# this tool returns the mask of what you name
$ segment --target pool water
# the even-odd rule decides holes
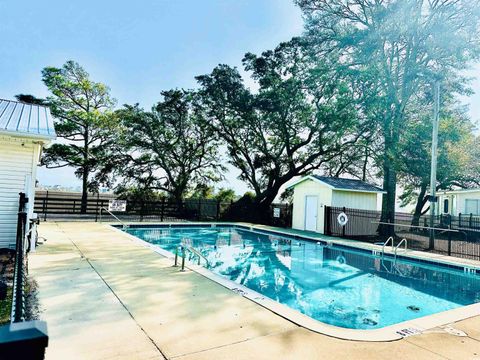
[[[310,241],[303,241],[281,236],[255,232],[234,227],[196,228],[184,227],[158,228],[128,228],[127,232],[173,253],[180,244],[186,244],[200,251],[209,261],[211,271],[236,282],[324,323],[351,329],[374,329],[474,303],[480,302],[480,276],[465,274],[458,270],[410,261],[384,259],[350,248],[330,246]]]

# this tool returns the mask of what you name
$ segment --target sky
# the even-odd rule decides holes
[[[195,88],[194,76],[209,73],[219,62],[241,67],[241,59],[246,52],[258,53],[273,48],[279,43],[302,33],[303,23],[300,11],[290,0],[179,0],[101,1],[97,0],[67,1],[0,0],[0,14],[3,14],[0,24],[1,43],[0,48],[0,98],[13,99],[16,94],[23,93],[45,98],[49,93],[41,81],[41,69],[47,66],[61,67],[67,60],[76,60],[90,73],[92,80],[107,84],[118,105],[138,103],[148,109],[160,99],[160,91],[172,88]],[[79,186],[80,182],[75,177],[71,169],[49,169],[39,168],[38,179],[41,185]],[[230,167],[225,180],[220,186],[233,187],[239,195],[248,190],[247,186],[237,179],[238,172]],[[480,81],[476,80],[473,85],[479,92],[463,101],[472,105],[471,110],[474,119],[480,118]],[[472,74],[480,73],[480,67],[473,70]]]

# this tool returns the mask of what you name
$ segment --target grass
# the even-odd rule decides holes
[[[13,289],[14,265],[14,261],[13,252],[10,250],[0,250],[0,325],[2,325],[10,322],[10,317],[12,301]],[[6,292],[1,290],[3,287],[4,291],[6,286]]]

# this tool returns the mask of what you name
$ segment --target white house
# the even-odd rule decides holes
[[[438,193],[438,205],[436,209],[437,214],[448,214],[456,216],[460,214],[465,215],[480,215],[480,188],[475,189],[467,189],[447,191],[442,191]]]
[[[325,206],[343,207],[367,210],[379,210],[379,198],[385,191],[375,186],[359,180],[331,177],[326,177],[314,175],[310,175],[299,179],[288,187],[294,189],[293,202],[292,228],[302,230],[312,231],[324,233],[324,220]]]
[[[48,143],[56,137],[52,118],[48,107],[0,99],[0,248],[11,248],[15,246],[17,219],[19,207],[19,193],[24,192],[28,198],[27,209],[27,219],[32,218],[35,192],[36,172],[43,146]]]

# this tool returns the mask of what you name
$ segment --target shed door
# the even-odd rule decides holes
[[[316,196],[306,196],[305,201],[305,230],[310,231],[317,231],[318,204],[318,197]]]

